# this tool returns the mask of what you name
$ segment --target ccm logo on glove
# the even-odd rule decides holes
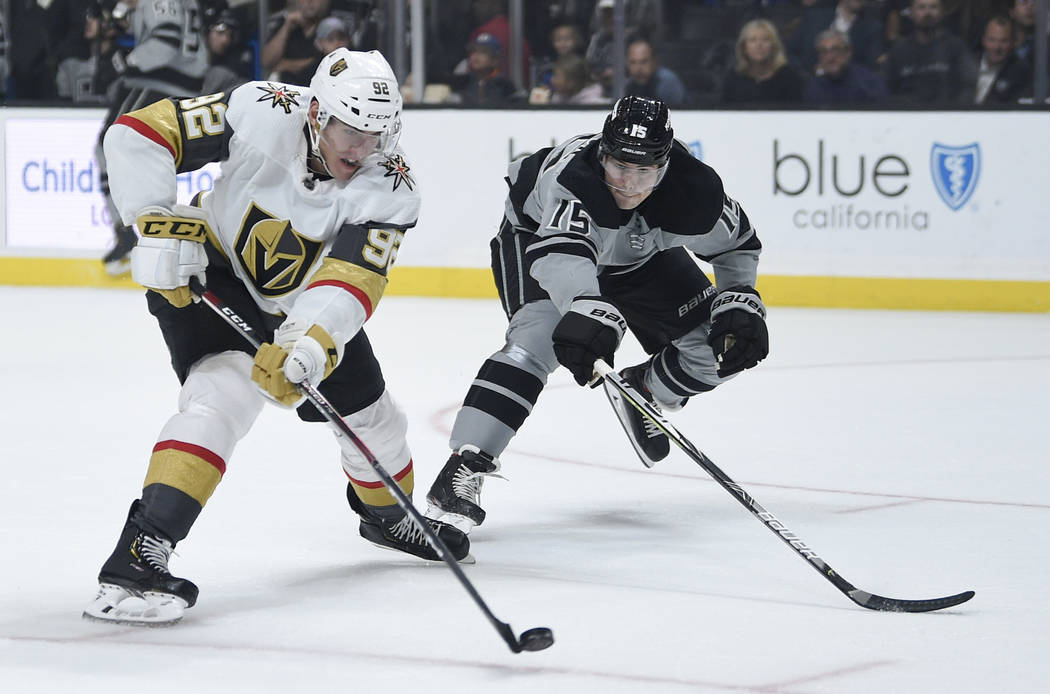
[[[175,205],[170,209],[156,204],[140,210],[136,218],[136,225],[141,236],[131,254],[131,267],[133,280],[165,297],[167,301],[177,308],[182,308],[190,304],[193,298],[188,286],[190,278],[197,277],[203,285],[208,261],[204,245],[208,236],[209,228],[203,210],[182,205]]]
[[[160,216],[142,215],[136,220],[142,237],[165,238],[172,238],[190,241],[203,242],[207,239],[208,225],[203,220],[183,219],[167,216]]]

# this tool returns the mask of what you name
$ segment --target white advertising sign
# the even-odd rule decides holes
[[[93,119],[6,118],[4,122],[5,176],[5,245],[11,249],[53,250],[63,254],[80,251],[89,256],[99,255],[113,243],[112,221],[101,194],[98,165],[93,155],[101,121]],[[217,164],[197,172],[181,174],[177,179],[178,200],[186,203],[197,191],[210,189],[218,170]]]
[[[682,112],[671,113],[676,136],[721,174],[727,193],[742,203],[764,245],[760,274],[1050,281],[1050,234],[1045,225],[1046,174],[1050,169],[1050,119],[1045,112]],[[509,161],[581,133],[601,130],[603,111],[477,111],[443,109],[407,111],[402,142],[423,197],[422,216],[403,244],[398,265],[433,267],[489,267],[489,243],[501,219],[507,188],[503,179]],[[111,244],[110,223],[99,192],[98,171],[92,154],[99,123],[95,119],[55,121],[39,116],[17,118],[17,109],[0,110],[5,122],[6,254],[24,249],[89,250],[91,256]],[[180,202],[211,185],[217,166],[179,177],[178,188]]]
[[[1050,280],[1050,233],[1044,223],[1045,176],[1050,167],[1050,121],[1045,113],[673,112],[675,135],[721,174],[727,193],[741,202],[765,245],[759,273],[830,276]],[[580,133],[599,131],[604,116],[601,112],[408,112],[403,140],[419,176],[425,202],[419,230],[405,239],[400,262],[415,265],[488,266],[487,242],[498,225],[507,188],[502,179],[508,160]]]

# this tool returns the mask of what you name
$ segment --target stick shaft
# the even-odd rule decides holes
[[[959,604],[973,597],[973,591],[968,591],[948,597],[922,600],[906,600],[879,596],[858,589],[832,568],[792,530],[766,509],[749,493],[731,478],[683,435],[651,404],[628,384],[604,360],[597,360],[594,367],[596,372],[615,388],[626,401],[654,423],[659,428],[696,463],[771,531],[827,580],[858,605],[874,610],[912,612],[930,611]]]
[[[305,396],[325,417],[330,426],[348,439],[355,448],[363,455],[402,510],[407,513],[476,604],[513,652],[517,653],[522,650],[520,642],[509,625],[498,619],[455,560],[451,552],[396,482],[382,466],[367,446],[346,423],[327,399],[310,383],[302,383],[297,386]],[[195,282],[191,280],[191,289],[206,305],[257,349],[263,344],[254,330],[214,293]]]

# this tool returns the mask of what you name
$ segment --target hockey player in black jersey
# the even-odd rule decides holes
[[[135,231],[123,222],[110,190],[109,173],[103,142],[106,130],[123,114],[146,106],[167,96],[192,95],[199,93],[208,64],[207,48],[201,34],[199,0],[169,0],[165,2],[140,2],[133,0],[118,3],[110,15],[110,21],[131,33],[135,44],[131,52],[114,54],[113,64],[120,75],[111,88],[109,108],[97,142],[95,154],[100,174],[100,185],[113,226],[115,243],[102,259],[106,272],[115,277],[130,271],[130,254],[136,243]]]
[[[630,328],[651,359],[620,371],[623,377],[660,409],[677,410],[692,396],[708,391],[761,361],[769,353],[764,304],[754,287],[761,244],[741,206],[724,192],[720,176],[674,139],[665,103],[630,95],[616,102],[600,134],[579,136],[509,164],[505,217],[491,245],[493,274],[509,323],[503,347],[483,363],[456,417],[450,440],[452,454],[429,491],[427,515],[468,532],[486,519],[479,497],[484,479],[501,469],[498,458],[531,412],[551,372],[563,364],[580,385],[596,384],[594,365],[599,358],[610,364],[625,332]],[[634,409],[609,396],[642,462],[649,466],[669,454],[669,440]],[[694,256],[713,266],[717,289],[694,262]]]

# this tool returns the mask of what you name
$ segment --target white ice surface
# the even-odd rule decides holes
[[[140,485],[155,437],[175,406],[177,386],[162,339],[138,292],[0,287],[3,322],[0,343],[0,520],[0,691],[5,693],[422,692],[555,694],[560,692],[989,693],[1045,692],[1049,686],[1050,468],[1047,440],[1050,381],[1050,319],[1045,315],[930,313],[772,309],[773,354],[763,365],[671,416],[684,433],[853,584],[872,593],[923,599],[974,589],[975,600],[950,610],[925,614],[882,614],[857,607],[780,541],[678,450],[651,471],[638,464],[600,390],[579,389],[563,371],[553,377],[534,414],[502,459],[507,478],[485,485],[486,524],[471,535],[477,564],[464,570],[497,616],[517,630],[549,625],[558,640],[547,652],[512,654],[446,567],[379,550],[358,537],[334,443],[327,428],[269,406],[229,463],[227,475],[171,565],[202,588],[200,601],[175,628],[141,629],[88,623],[80,615]],[[387,298],[368,327],[392,391],[409,413],[419,503],[444,460],[452,417],[482,359],[501,345],[504,319],[496,301]],[[620,350],[618,365],[629,364],[641,354],[633,343]]]

